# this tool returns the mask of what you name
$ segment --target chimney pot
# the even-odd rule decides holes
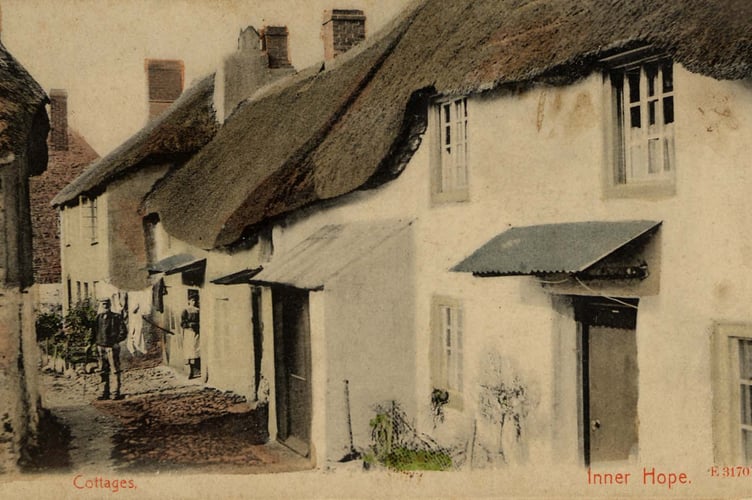
[[[57,151],[63,151],[68,149],[68,134],[67,111],[67,94],[66,90],[60,89],[51,89],[49,94],[50,98],[51,145],[51,149]]]
[[[288,68],[292,66],[289,60],[288,49],[288,31],[286,26],[267,26],[262,29],[261,34],[262,51],[266,52],[269,62],[269,69]]]
[[[326,61],[332,60],[339,55],[347,51],[364,40],[366,36],[365,26],[366,18],[362,10],[348,9],[334,9],[324,11],[322,29],[321,35],[324,43],[324,56]]]
[[[169,107],[169,105],[177,99],[183,91],[184,79],[184,64],[182,60],[157,60],[147,59],[145,63],[147,75],[148,94],[149,106],[149,120],[153,119]]]

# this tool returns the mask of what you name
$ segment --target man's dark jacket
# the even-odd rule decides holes
[[[98,314],[94,326],[94,339],[96,344],[102,346],[111,347],[117,344],[126,338],[127,331],[121,315],[110,311]]]

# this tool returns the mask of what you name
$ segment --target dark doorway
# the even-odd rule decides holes
[[[584,459],[587,464],[628,459],[638,443],[637,405],[638,401],[638,373],[636,335],[637,299],[616,299],[619,300],[577,298],[575,304],[576,318],[581,326],[582,400]]]
[[[261,378],[261,366],[263,350],[263,324],[261,320],[261,299],[262,293],[260,287],[252,287],[251,294],[252,326],[254,366],[254,393],[258,399],[258,391]]]
[[[311,397],[310,329],[308,291],[292,288],[275,288],[273,292],[276,391],[278,430],[278,440],[303,456],[308,456],[310,449]]]

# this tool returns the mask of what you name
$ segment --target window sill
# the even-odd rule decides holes
[[[611,185],[604,188],[604,199],[635,198],[646,198],[659,199],[672,197],[676,195],[676,186],[674,181],[655,181],[651,182],[637,182],[619,185]]]
[[[431,197],[432,205],[438,205],[453,203],[464,202],[469,201],[469,194],[468,190],[456,190],[458,191],[444,192],[433,192]]]

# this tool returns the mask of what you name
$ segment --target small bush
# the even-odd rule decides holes
[[[36,330],[37,340],[42,343],[42,347],[47,355],[63,359],[66,363],[73,364],[84,363],[97,360],[92,333],[94,322],[96,318],[96,312],[87,300],[72,307],[64,318],[57,312],[40,314],[36,320]]]
[[[452,465],[452,460],[448,452],[428,436],[417,432],[409,423],[406,415],[397,402],[391,402],[389,405],[375,407],[376,415],[370,422],[372,442],[370,452],[366,453],[364,460],[367,464],[378,462],[390,468],[400,471],[427,470],[448,470]]]
[[[63,325],[63,319],[61,314],[57,312],[50,312],[48,313],[43,313],[38,315],[35,322],[37,342],[43,342],[54,338],[58,335],[62,333]]]
[[[424,470],[437,471],[446,470],[450,468],[452,464],[452,459],[448,454],[442,451],[435,451],[423,449],[418,450],[400,447],[397,447],[384,457],[384,465],[399,471],[405,471]]]

